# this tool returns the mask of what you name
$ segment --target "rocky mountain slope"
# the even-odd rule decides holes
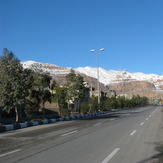
[[[99,68],[100,76],[99,80],[101,84],[100,85],[101,90],[108,90],[108,88],[116,90],[118,94],[126,94],[129,96],[136,94],[144,95],[154,97],[162,96],[163,84],[163,75],[150,74],[138,73],[132,73],[124,71],[109,70],[105,70],[101,68]],[[32,61],[28,61],[26,62],[22,62],[24,68],[29,68],[34,70],[39,69],[40,69],[49,73],[52,77],[57,82],[61,84],[64,84],[66,80],[65,81],[65,76],[70,72],[71,68],[61,67],[60,67],[56,65],[45,63],[40,63]],[[84,78],[84,80],[91,84],[96,88],[97,84],[97,68],[87,67],[80,67],[74,69],[76,73],[77,73],[81,74]]]
[[[150,74],[138,73],[132,73],[124,71],[122,71],[108,70],[108,71],[101,68],[99,69],[100,73],[100,79],[99,77],[100,82],[106,85],[113,83],[117,83],[127,81],[147,81],[154,84],[157,89],[160,89],[163,84],[163,75]],[[74,69],[77,71],[85,74],[92,77],[96,78],[97,76],[97,68],[85,67],[81,67]]]
[[[58,83],[62,85],[64,85],[66,82],[66,75],[70,73],[71,69],[72,68],[61,67],[51,64],[46,63],[42,63],[31,61],[27,61],[25,62],[21,62],[24,68],[28,68],[34,70],[39,70],[37,69],[44,71],[42,72],[47,72],[51,75],[52,79],[56,81]],[[77,71],[75,71],[76,73],[81,75],[82,77],[83,75],[84,81],[85,81],[89,83],[89,85],[92,85],[96,90],[97,88],[97,79],[90,76],[88,76],[83,73],[81,73]],[[104,91],[108,91],[108,87],[106,86],[102,83],[100,83],[100,90]]]

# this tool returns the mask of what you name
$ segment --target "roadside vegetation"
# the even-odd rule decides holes
[[[57,104],[58,112],[60,116],[68,116],[72,113],[82,113],[95,112],[99,111],[98,100],[96,96],[90,97],[86,97],[86,92],[89,89],[85,87],[83,77],[74,73],[73,69],[66,77],[67,81],[65,85],[60,85],[54,81],[52,79],[50,75],[46,73],[39,70],[35,70],[33,71],[29,69],[24,69],[22,65],[18,59],[14,56],[14,54],[6,49],[3,49],[3,53],[0,57],[0,117],[2,113],[5,114],[15,115],[17,124],[21,120],[22,116],[33,117],[41,113],[44,117],[46,113],[45,102],[53,103],[52,102]],[[138,106],[142,106],[148,103],[147,97],[133,96],[131,100],[124,97],[101,98],[100,109],[101,110],[119,109]]]

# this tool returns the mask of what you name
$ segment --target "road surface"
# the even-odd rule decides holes
[[[94,117],[91,117],[80,120],[58,122],[54,124],[50,124],[32,127],[19,130],[16,130],[0,134],[0,162],[13,163],[11,162],[24,163],[42,163],[46,162],[51,163],[154,163],[158,161],[157,157],[160,153],[157,151],[157,147],[163,142],[163,117],[162,106],[147,106],[133,109],[110,113]]]

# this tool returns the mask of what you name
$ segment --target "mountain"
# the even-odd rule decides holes
[[[141,72],[136,73],[132,73],[124,71],[110,70],[106,70],[102,68],[99,68],[99,74],[100,87],[103,91],[108,89],[107,85],[111,89],[117,90],[118,94],[131,94],[131,97],[134,93],[139,94],[141,94],[150,96],[157,96],[156,92],[162,95],[163,85],[163,75],[150,74],[140,73]],[[35,70],[37,69],[41,69],[42,71],[50,73],[53,79],[62,84],[66,83],[65,82],[65,76],[70,72],[71,68],[61,67],[52,64],[35,62],[33,61],[28,61],[26,62],[22,62],[23,67]],[[78,73],[84,77],[84,80],[93,85],[94,86],[96,90],[97,82],[97,68],[87,67],[80,67],[74,69],[76,73]]]
[[[116,90],[117,95],[124,95],[130,98],[134,95],[146,96],[147,97],[150,99],[161,98],[163,98],[163,75],[149,74],[145,74],[140,72],[136,73],[132,73],[124,71],[111,70],[107,70],[100,68],[99,69],[99,81],[105,85],[106,85],[112,90]],[[81,67],[74,69],[79,72],[95,78],[97,78],[97,68],[87,67]]]
[[[100,74],[99,81],[102,83],[106,85],[114,83],[117,83],[127,81],[147,81],[152,83],[156,86],[155,87],[159,89],[160,85],[163,85],[163,75],[150,74],[138,73],[132,73],[124,71],[111,70],[107,70],[100,68],[99,69]],[[97,78],[97,68],[87,67],[81,67],[74,69],[79,72],[95,78]]]
[[[45,63],[41,63],[33,61],[28,61],[24,62],[21,62],[21,64],[22,64],[24,68],[28,68],[34,70],[40,69],[41,70],[44,72],[47,72],[51,74],[51,75],[62,74],[68,74],[70,72],[71,68],[60,67],[56,65]]]
[[[45,63],[41,63],[33,61],[28,61],[24,62],[21,62],[21,64],[22,64],[24,68],[28,68],[34,70],[34,71],[37,70],[42,70],[43,72],[47,72],[51,75],[52,79],[56,81],[58,83],[62,85],[66,83],[66,75],[69,74],[72,68],[60,67],[56,65]],[[77,71],[75,71],[76,73],[81,75],[82,77],[83,75],[84,81],[85,81],[89,83],[89,85],[93,85],[91,86],[97,89],[97,79],[90,76],[88,76],[84,74]],[[108,91],[108,87],[107,87],[102,83],[100,83],[100,89],[103,91]]]

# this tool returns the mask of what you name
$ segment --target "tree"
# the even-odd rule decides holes
[[[67,98],[70,102],[70,100],[74,102],[75,104],[75,110],[78,111],[79,111],[79,103],[83,101],[85,94],[84,96],[85,87],[83,83],[84,81],[82,76],[78,75],[75,74],[74,70],[70,70],[72,71],[66,76],[67,81],[66,85],[67,89]]]
[[[37,115],[39,106],[37,103],[38,102],[32,102],[34,101],[27,100],[25,105],[24,108],[24,112],[27,117],[32,118],[30,117],[35,117]]]
[[[119,97],[116,99],[117,103],[117,107],[120,108],[124,108],[126,103],[126,99],[123,95],[122,97]]]
[[[133,96],[132,99],[128,99],[123,96],[124,97],[120,97],[116,98],[115,97],[107,98],[105,102],[105,106],[104,104],[106,110],[112,109],[123,108],[128,107],[132,107],[144,105],[148,104],[148,98],[146,97],[140,97],[138,94],[137,96]]]
[[[89,101],[89,108],[90,106],[89,111],[90,112],[97,112],[99,108],[98,105],[98,97],[96,96],[94,96],[90,98]]]
[[[42,71],[36,71],[38,72],[33,72],[33,78],[34,78],[31,91],[29,98],[29,100],[30,100],[36,104],[37,104],[39,108],[40,104],[42,106],[43,116],[45,113],[45,102],[47,101],[51,102],[51,94],[49,90],[50,89],[50,85],[51,77],[50,78],[49,74],[41,72]]]
[[[67,102],[67,95],[66,97],[67,92],[67,88],[63,86],[62,88],[58,83],[53,89],[53,93],[54,92],[52,97],[52,101],[56,102],[58,105],[59,111],[62,116],[66,116],[66,115],[68,116],[69,115],[69,111],[67,105],[68,107]]]
[[[91,107],[88,102],[83,102],[81,103],[80,104],[80,112],[85,114],[90,111]]]
[[[26,98],[29,94],[29,91],[32,85],[33,78],[32,78],[31,74],[31,70],[27,69],[23,69],[23,68],[20,62],[14,55],[14,54],[6,49],[4,49],[1,57],[0,58],[0,102],[4,110],[9,113],[14,109],[15,110],[16,118],[16,122],[19,122],[20,117],[19,110],[21,110],[21,106],[25,103],[26,99]]]
[[[107,98],[105,102],[105,106],[106,110],[114,109],[118,108],[118,103],[116,97],[110,97],[112,98]]]

